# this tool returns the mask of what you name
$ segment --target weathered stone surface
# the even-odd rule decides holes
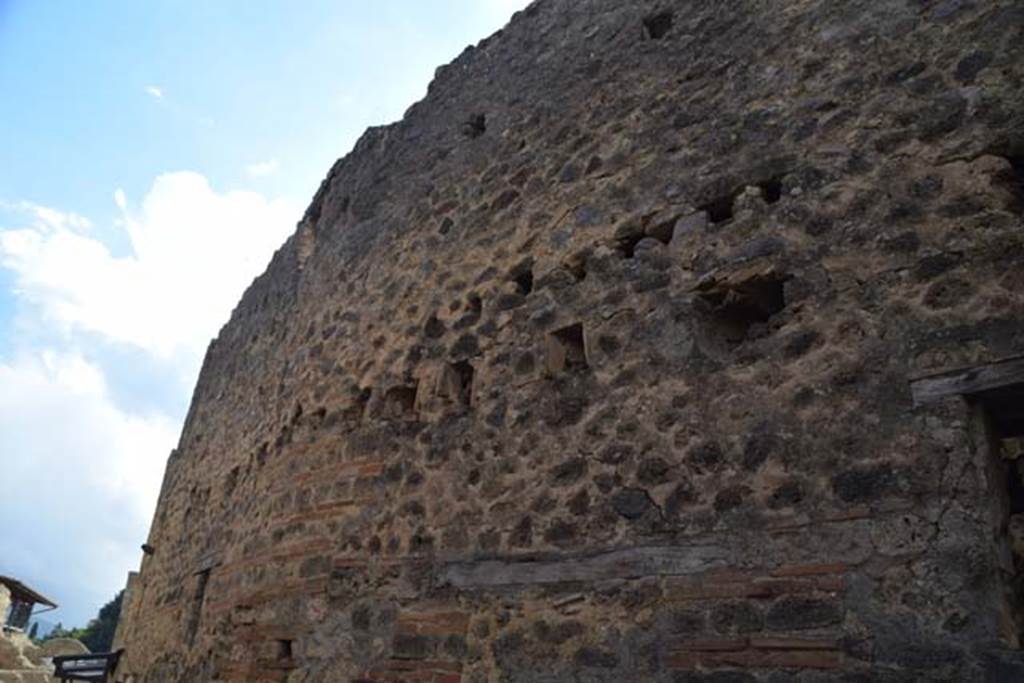
[[[52,683],[56,681],[47,671],[43,670],[31,671],[33,670],[0,670],[0,683]]]
[[[18,629],[10,628],[0,623],[0,681],[18,681],[21,674],[28,676],[24,680],[41,680],[32,676],[37,673],[43,657],[50,656],[48,652],[34,644],[27,634]],[[7,613],[12,603],[11,591],[6,585],[0,584],[0,614],[6,619]],[[43,669],[44,676],[42,680],[49,680]]]
[[[51,638],[41,643],[40,648],[42,656],[51,658],[57,656],[84,654],[90,653],[88,649],[82,642],[75,639],[67,638]]]
[[[957,397],[914,406],[911,379],[1024,354],[1024,12],[1014,0],[688,3],[540,0],[439,72],[425,97],[398,124],[372,129],[331,169],[294,234],[251,287],[209,348],[178,448],[170,456],[143,566],[127,597],[118,639],[128,649],[120,674],[140,681],[783,681],[1010,680],[1022,667],[1005,578],[1014,572],[1013,554],[1001,537],[1005,472],[984,441],[992,428]]]

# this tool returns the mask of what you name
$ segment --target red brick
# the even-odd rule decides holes
[[[334,482],[342,479],[360,476],[378,476],[383,470],[383,463],[378,459],[361,459],[308,471],[294,476],[291,480],[296,484],[320,483],[325,481]]]
[[[302,522],[320,521],[345,516],[352,508],[367,503],[365,499],[350,498],[317,505],[305,511],[285,515],[275,516],[269,520],[270,527],[275,528],[292,525]]]
[[[817,591],[840,592],[845,589],[845,581],[841,573],[848,568],[844,564],[817,564],[813,565],[794,565],[777,568],[769,572],[756,573],[749,570],[723,569],[695,576],[675,577],[665,580],[666,600],[707,600],[737,598],[766,598],[788,594],[812,593]]]
[[[834,669],[842,667],[842,656],[838,650],[825,648],[823,643],[813,643],[806,649],[781,649],[763,648],[704,650],[681,649],[671,652],[667,658],[669,668],[684,670],[730,668],[767,669],[787,668],[802,669]]]
[[[838,641],[833,638],[802,638],[780,637],[764,637],[760,638],[750,638],[751,647],[757,649],[786,650],[823,650],[838,649]]]
[[[311,596],[327,592],[328,577],[321,576],[307,579],[273,582],[267,586],[244,593],[234,595],[224,599],[211,603],[208,607],[211,613],[217,614],[234,609],[239,606],[254,607],[272,600],[290,595],[302,594]]]
[[[845,576],[820,576],[814,578],[814,582],[817,589],[821,591],[832,592],[841,592],[845,590],[846,584]]]
[[[707,572],[700,576],[703,580],[714,583],[728,583],[743,582],[756,577],[761,573],[745,569],[729,568],[718,568]]]
[[[757,597],[772,597],[780,595],[812,593],[817,591],[834,592],[843,591],[845,584],[843,577],[839,576],[810,576],[806,578],[767,578],[755,579],[752,583],[758,589],[751,594]]]
[[[726,598],[767,596],[763,589],[759,589],[751,581],[729,582],[716,582],[706,581],[701,578],[686,578],[684,579],[671,579],[666,582],[666,599],[670,601],[675,600],[704,599],[719,599]]]
[[[262,565],[275,561],[286,561],[290,559],[304,559],[312,555],[328,552],[334,548],[334,542],[320,539],[312,539],[287,545],[270,547],[267,551],[247,556],[221,566],[215,570],[214,575],[219,577],[255,566]]]
[[[771,572],[771,576],[780,577],[807,576],[811,575],[832,574],[841,574],[845,572],[849,569],[848,565],[840,563],[825,564],[787,565],[778,567]]]
[[[401,632],[410,634],[425,635],[464,635],[469,625],[469,614],[453,611],[445,611],[443,612],[421,613],[411,613],[401,614],[398,619],[398,627]]]
[[[827,522],[835,522],[850,521],[868,518],[872,516],[872,512],[869,506],[855,506],[826,518],[820,521]]]
[[[462,667],[461,663],[436,660],[407,660],[391,659],[381,667],[383,668],[376,670],[407,672],[427,672],[432,674],[461,673]]]
[[[667,666],[671,669],[686,670],[690,670],[698,668],[700,664],[700,653],[689,651],[677,651],[669,654],[666,659]]]
[[[336,557],[333,561],[333,567],[336,569],[367,569],[369,566],[369,562],[365,559],[353,557]]]
[[[731,639],[723,638],[718,639],[712,638],[702,638],[682,641],[677,644],[678,650],[689,651],[735,651],[747,649],[749,643],[747,638],[735,638]]]
[[[744,650],[733,652],[705,652],[691,653],[695,656],[691,658],[678,657],[679,653],[674,654],[670,659],[670,666],[681,669],[696,668],[710,669],[725,668],[770,669],[784,668],[807,669],[836,669],[842,666],[841,655],[837,651],[819,650],[773,651]]]
[[[790,514],[777,514],[766,520],[764,528],[771,533],[777,533],[789,531],[795,531],[805,526],[807,522],[806,517]]]
[[[222,669],[219,673],[217,680],[241,683],[280,683],[286,680],[288,676],[288,672],[284,671],[270,671],[260,670],[252,665],[240,666]]]
[[[402,683],[434,683],[435,676],[432,672],[426,671],[415,671],[413,672],[405,673],[396,680]]]
[[[237,638],[244,642],[250,642],[272,640],[297,640],[302,635],[308,634],[312,629],[308,627],[302,628],[296,628],[292,626],[283,626],[275,624],[253,624],[235,627],[234,633]]]
[[[841,653],[835,650],[795,650],[789,651],[781,650],[776,651],[756,653],[762,658],[759,668],[793,668],[816,669],[836,669],[842,667],[842,658]]]

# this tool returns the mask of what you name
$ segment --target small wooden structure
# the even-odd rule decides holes
[[[54,668],[54,677],[65,683],[69,681],[89,681],[106,683],[115,670],[124,650],[118,650],[114,652],[59,656],[53,658]]]
[[[30,588],[21,582],[13,578],[5,576],[0,576],[0,583],[10,591],[10,605],[4,617],[3,628],[24,630],[28,627],[35,605],[42,605],[54,609],[58,607],[56,603]]]

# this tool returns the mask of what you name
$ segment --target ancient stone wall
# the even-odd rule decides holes
[[[41,663],[42,651],[20,630],[6,627],[3,621],[12,602],[11,593],[7,586],[0,584],[0,683],[15,683],[35,681],[50,681],[47,673],[36,670]]]
[[[208,352],[179,446],[171,456],[142,568],[124,612],[124,681],[810,681],[1012,680],[1021,675],[1002,487],[984,430],[959,397],[915,408],[908,382],[923,373],[1024,353],[1024,7],[1014,0],[688,1],[542,0],[437,73],[426,97],[394,125],[372,129],[331,170],[296,231],[245,295]]]
[[[0,584],[0,619],[6,619],[8,610],[9,610],[11,603],[11,597],[10,590],[4,585]]]
[[[131,571],[128,576],[122,597],[122,613],[128,613],[131,609],[136,597],[136,587],[138,580],[139,572]],[[125,631],[128,627],[129,623],[127,619],[119,619],[112,641],[111,650],[114,651],[124,648]]]

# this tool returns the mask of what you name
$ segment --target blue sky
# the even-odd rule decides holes
[[[291,231],[333,161],[348,151],[365,127],[393,121],[424,93],[435,68],[503,25],[528,0],[392,0],[385,2],[222,0],[77,1],[73,0],[0,0],[0,256],[0,574],[15,575],[62,604],[48,619],[81,626],[122,587],[128,571],[137,567],[166,458],[177,437],[207,342],[224,323],[241,293]]]

